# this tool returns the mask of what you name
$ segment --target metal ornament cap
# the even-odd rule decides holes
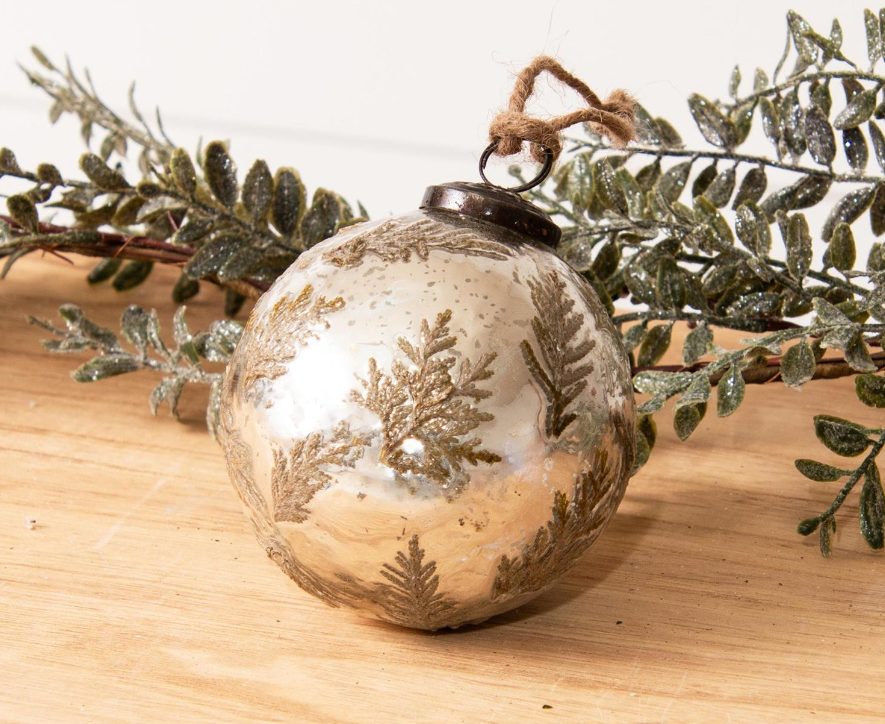
[[[561,237],[561,230],[549,215],[517,194],[502,188],[486,184],[463,182],[452,182],[430,186],[426,189],[420,209],[440,209],[454,212],[464,216],[485,221],[541,242],[555,249]]]

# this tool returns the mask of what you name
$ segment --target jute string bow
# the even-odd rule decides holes
[[[553,153],[554,161],[562,152],[560,134],[565,128],[581,123],[587,123],[599,134],[607,136],[615,148],[623,148],[634,136],[634,101],[624,90],[614,90],[604,102],[582,81],[564,69],[553,57],[541,55],[519,73],[506,110],[500,111],[490,124],[489,135],[490,141],[497,141],[496,155],[507,156],[520,153],[524,141],[530,142],[531,156],[539,162],[545,161],[545,147]],[[547,120],[526,115],[525,107],[534,90],[536,78],[546,70],[558,80],[578,92],[587,104],[586,108]]]

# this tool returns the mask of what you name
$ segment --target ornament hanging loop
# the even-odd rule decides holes
[[[514,193],[519,193],[527,191],[541,184],[549,175],[553,167],[555,156],[553,150],[545,146],[543,148],[543,163],[542,167],[536,176],[528,182],[516,187],[506,187],[500,186],[489,181],[485,174],[485,169],[488,161],[492,154],[497,150],[500,139],[496,138],[488,145],[481,155],[479,163],[479,174],[485,184]]]
[[[597,134],[607,137],[612,147],[623,148],[635,135],[635,102],[624,90],[615,90],[603,101],[587,84],[568,71],[554,58],[542,55],[537,57],[518,74],[507,107],[498,112],[489,127],[489,138],[492,143],[492,152],[499,156],[509,156],[521,152],[524,143],[528,143],[531,155],[538,163],[545,163],[551,154],[555,162],[562,151],[561,132],[568,127],[583,123],[588,125]],[[572,89],[581,97],[585,107],[556,117],[545,119],[535,117],[526,112],[526,104],[534,93],[538,77],[546,71],[563,85]]]

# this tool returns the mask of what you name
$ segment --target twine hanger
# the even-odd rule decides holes
[[[634,100],[623,90],[613,90],[604,102],[581,80],[564,69],[560,63],[550,56],[543,55],[537,57],[519,73],[506,109],[499,112],[492,121],[489,130],[489,138],[495,146],[493,152],[499,156],[515,155],[521,151],[523,142],[529,142],[532,157],[540,163],[545,162],[549,152],[555,161],[562,152],[561,131],[576,124],[587,123],[596,132],[609,138],[614,148],[623,148],[635,136],[634,113]],[[533,93],[536,79],[545,70],[562,83],[575,90],[587,104],[586,108],[547,120],[530,116],[525,111],[526,103]]]

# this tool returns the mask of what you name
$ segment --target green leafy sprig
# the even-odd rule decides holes
[[[638,141],[621,151],[589,131],[573,147],[548,184],[528,194],[564,226],[560,254],[592,284],[606,304],[630,354],[637,391],[648,396],[639,409],[638,462],[646,462],[657,438],[654,415],[672,400],[676,434],[684,441],[702,423],[716,388],[716,415],[732,416],[744,402],[746,385],[778,381],[798,390],[811,381],[855,374],[857,395],[864,404],[885,409],[883,333],[885,326],[885,246],[874,241],[867,259],[859,262],[855,234],[865,218],[874,237],[885,234],[885,135],[877,122],[885,118],[885,12],[866,11],[863,19],[867,39],[866,62],[853,61],[844,51],[841,24],[835,19],[827,33],[819,33],[795,11],[787,14],[787,46],[771,73],[757,68],[748,87],[735,67],[724,100],[691,94],[687,109],[706,144],[688,148],[673,123],[637,105]],[[298,174],[286,168],[272,174],[264,161],[256,161],[241,184],[226,145],[215,141],[192,156],[169,141],[158,115],[154,131],[131,102],[131,124],[102,104],[87,73],[85,84],[69,69],[59,70],[37,51],[47,75],[28,71],[30,79],[53,98],[52,120],[67,112],[79,116],[87,145],[97,128],[106,133],[97,152],[81,157],[82,179],[64,179],[51,163],[23,171],[11,151],[0,151],[0,173],[30,187],[8,198],[6,224],[0,223],[0,255],[7,257],[5,272],[20,257],[37,249],[105,257],[89,275],[93,284],[110,279],[121,291],[145,280],[153,263],[179,264],[184,271],[172,294],[182,302],[207,281],[228,289],[227,313],[234,313],[246,295],[255,296],[304,250],[358,218],[338,195],[318,188],[309,207]],[[838,510],[860,481],[860,532],[871,547],[880,549],[885,538],[884,503],[877,465],[885,432],[831,416],[816,416],[815,431],[826,447],[844,457],[865,457],[856,469],[806,460],[796,461],[801,473],[817,481],[845,481],[828,510],[799,524],[802,535],[819,531],[822,554],[830,554]],[[154,397],[172,402],[186,383],[216,383],[201,366],[203,343],[194,342],[195,360],[181,334],[167,357],[156,345],[130,353],[75,315],[65,331],[40,322],[57,336],[55,351],[98,350],[99,356],[74,373],[88,379],[146,369],[165,375]],[[689,325],[678,365],[662,365],[676,321]],[[129,183],[119,159],[131,145],[138,148],[141,182]],[[753,334],[731,350],[716,344],[716,330],[726,328]],[[820,229],[813,229],[805,213],[831,196],[837,197]],[[740,148],[754,132],[771,143],[771,154],[746,153]],[[201,341],[223,332],[229,344],[240,325],[217,322]],[[40,215],[51,209],[71,214],[71,224],[49,223]],[[828,244],[822,259],[814,260],[813,239]],[[635,311],[614,310],[616,299],[635,303]]]

